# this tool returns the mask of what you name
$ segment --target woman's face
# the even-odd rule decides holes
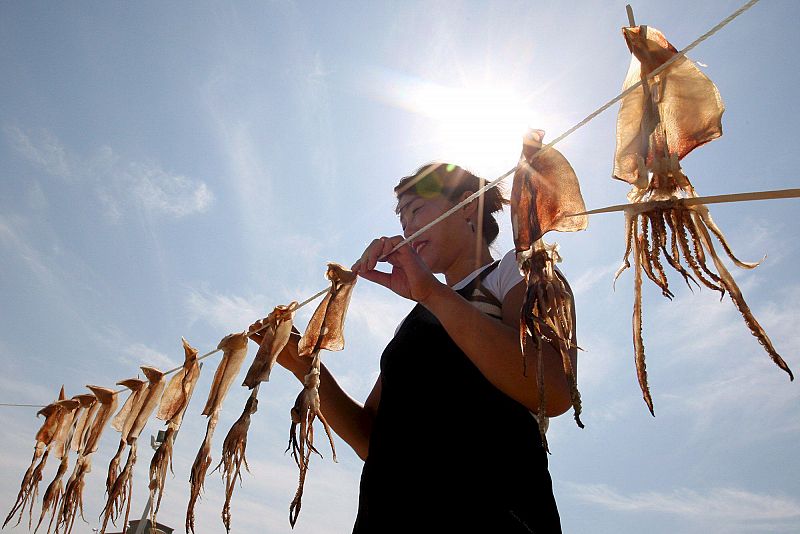
[[[466,240],[470,240],[474,236],[463,216],[457,213],[440,222],[416,238],[410,244],[433,273],[443,273],[457,259],[459,254],[463,252]],[[435,219],[449,209],[453,207],[453,203],[440,195],[433,198],[426,198],[409,193],[399,198],[399,214],[404,237],[408,237]]]

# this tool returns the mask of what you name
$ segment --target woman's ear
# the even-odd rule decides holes
[[[476,221],[479,201],[480,199],[476,198],[461,208],[461,212],[465,219]],[[462,202],[471,195],[474,194],[474,191],[465,191],[458,199],[458,203]]]

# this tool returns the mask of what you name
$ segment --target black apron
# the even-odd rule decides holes
[[[542,447],[536,421],[527,409],[495,388],[456,345],[433,314],[418,304],[410,313],[383,353],[380,362],[382,385],[380,400],[361,477],[358,513],[352,534],[378,534],[390,532],[428,532],[561,533],[561,528],[547,465],[547,456]],[[458,293],[469,301],[495,262]]]

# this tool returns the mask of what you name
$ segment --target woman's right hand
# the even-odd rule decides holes
[[[406,245],[393,252],[391,251],[405,239],[402,235],[390,237],[383,237],[373,240],[367,247],[359,259],[351,268],[354,273],[368,280],[382,285],[402,297],[423,303],[438,286],[444,285],[437,280],[429,268],[410,245]],[[392,267],[391,272],[377,271],[376,267],[379,261],[387,261]]]

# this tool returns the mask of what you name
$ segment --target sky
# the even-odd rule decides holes
[[[625,1],[438,2],[417,2],[37,2],[0,2],[0,364],[0,403],[47,404],[63,384],[70,395],[136,375],[140,364],[168,368],[182,362],[181,335],[204,353],[280,304],[304,299],[325,287],[325,262],[351,264],[374,237],[400,234],[391,191],[398,179],[431,160],[448,160],[492,179],[516,165],[524,127],[542,128],[550,140],[619,93],[630,59],[620,29],[626,24]],[[673,275],[674,301],[666,301],[652,283],[644,285],[644,339],[656,417],[649,416],[636,381],[631,338],[632,274],[626,272],[612,289],[612,277],[624,254],[622,214],[594,215],[585,232],[547,236],[558,243],[576,299],[583,431],[566,415],[550,421],[550,468],[565,533],[794,532],[800,531],[799,390],[762,350],[727,297],[721,301],[709,291],[691,292]],[[798,187],[796,156],[797,86],[798,2],[764,0],[689,54],[716,84],[726,105],[723,136],[683,159],[684,170],[701,195]],[[800,283],[796,280],[798,200],[713,205],[710,211],[740,257],[764,262],[752,272],[730,267],[750,306],[791,368],[800,371]],[[249,467],[232,500],[233,533],[290,532],[288,508],[297,484],[297,467],[286,453],[290,408],[302,385],[280,368],[263,388],[248,440]],[[322,358],[351,396],[363,401],[377,378],[380,353],[412,303],[362,279],[355,290],[345,329],[346,349]],[[349,533],[355,518],[361,460],[337,437],[338,464],[324,445],[312,461],[296,533]],[[575,168],[588,209],[626,201],[627,185],[611,179],[616,105],[557,146]],[[181,531],[188,494],[188,473],[206,426],[201,411],[218,358],[208,358],[175,447],[174,477],[168,475],[160,521]],[[655,26],[680,49],[740,6],[740,1],[690,1],[634,3],[637,22]],[[10,510],[40,423],[32,408],[0,407],[0,504]],[[74,532],[91,532],[102,508],[105,471],[119,437],[107,429],[85,486],[86,520]],[[224,488],[218,473],[209,475],[197,510],[197,534],[224,532],[220,517]],[[236,385],[226,400],[212,450],[216,462],[227,429],[240,414],[247,392]],[[135,474],[132,517],[145,507],[149,447],[143,446]],[[513,247],[507,210],[493,252],[497,258]],[[143,441],[162,427],[153,419],[142,434]],[[298,311],[297,324],[304,327],[313,306]],[[53,461],[45,471],[42,492],[57,468]]]

